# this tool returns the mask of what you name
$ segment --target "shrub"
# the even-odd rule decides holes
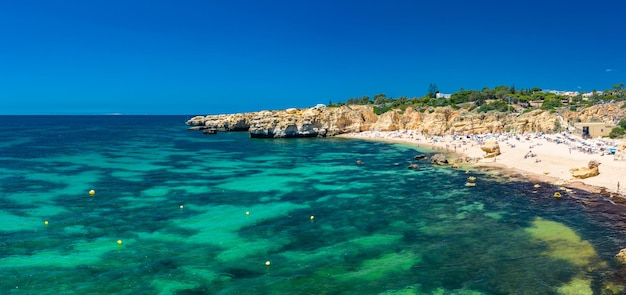
[[[624,129],[620,127],[614,127],[609,134],[609,137],[612,138],[621,138],[625,136],[626,134],[626,129]]]
[[[497,100],[499,101],[494,101],[487,104],[482,105],[478,108],[478,112],[486,112],[494,110],[497,111],[502,112],[506,112],[508,108],[508,104],[502,101]]]
[[[381,107],[375,106],[374,105],[373,110],[376,115],[380,115],[387,112],[388,111],[392,109],[392,107],[391,106],[387,106]]]
[[[563,106],[559,98],[550,98],[549,99],[545,99],[543,103],[542,104],[541,109],[548,110],[553,110],[557,107]]]

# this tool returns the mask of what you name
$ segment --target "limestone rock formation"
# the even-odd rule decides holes
[[[187,125],[196,126],[210,126],[222,131],[249,131],[251,137],[309,137],[333,135],[351,132],[358,132],[370,130],[372,124],[376,122],[378,118],[370,106],[356,106],[352,105],[335,108],[319,107],[303,109],[290,108],[286,110],[272,111],[265,111],[225,115],[196,116],[187,121]]]
[[[598,105],[591,106],[582,110],[578,112],[572,112],[570,111],[563,114],[563,116],[568,123],[572,125],[579,122],[592,122],[596,121],[603,122],[609,124],[616,125],[622,118],[626,117],[626,108],[622,108],[621,106],[623,102],[619,103],[610,103]]]
[[[598,169],[600,164],[596,161],[593,160],[589,162],[587,167],[575,168],[569,170],[574,178],[583,179],[591,177],[596,176],[599,174],[599,169]]]
[[[247,131],[250,125],[249,120],[255,113],[240,113],[236,114],[222,115],[200,116],[196,116],[187,121],[187,125],[194,126],[204,126],[216,129],[220,131]]]
[[[626,265],[626,248],[622,249],[621,249],[618,254],[615,255],[615,260],[619,263],[623,265]]]
[[[186,122],[187,125],[192,126],[204,126],[205,122],[205,117],[203,116],[194,116]]]
[[[534,110],[529,112],[521,114],[510,127],[514,132],[519,133],[544,132],[553,132],[558,119],[557,115],[545,110]]]
[[[452,121],[454,116],[458,115],[458,111],[454,110],[448,106],[443,108],[438,108],[434,109],[432,113],[424,114],[424,119],[420,127],[423,133],[429,135],[441,135],[446,134],[446,129],[447,131],[449,125]]]
[[[389,111],[379,116],[375,123],[371,125],[371,130],[378,131],[392,131],[402,129],[400,125],[400,116],[397,111]]]
[[[431,164],[439,165],[444,166],[450,164],[444,154],[436,154],[431,157]]]
[[[579,112],[563,111],[562,119],[557,113],[539,109],[521,113],[502,113],[496,112],[478,113],[464,109],[457,109],[450,107],[431,107],[417,109],[409,106],[404,110],[392,110],[377,116],[370,105],[346,105],[339,107],[317,107],[301,109],[291,108],[285,110],[265,111],[224,115],[195,116],[186,122],[191,126],[206,126],[222,131],[249,131],[252,137],[285,137],[330,136],[349,132],[411,130],[419,131],[428,136],[437,136],[449,134],[466,135],[490,133],[511,132],[518,134],[542,132],[552,133],[580,121],[600,120],[609,123],[613,123],[626,115],[626,109],[617,104],[606,104],[589,107]]]
[[[481,149],[486,152],[485,158],[492,158],[497,156],[501,154],[500,149],[499,143],[496,141],[488,141],[483,145],[482,144]]]
[[[407,108],[404,113],[400,115],[399,120],[399,125],[400,129],[415,130],[419,130],[423,120],[424,115],[420,112],[412,108]]]

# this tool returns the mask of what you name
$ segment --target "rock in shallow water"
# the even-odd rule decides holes
[[[448,160],[446,159],[445,155],[441,154],[436,154],[431,157],[431,164],[434,164],[444,166],[449,164]]]
[[[626,248],[622,249],[621,249],[618,254],[615,255],[615,260],[619,263],[623,265],[626,265]]]

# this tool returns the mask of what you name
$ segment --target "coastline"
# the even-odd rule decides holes
[[[443,136],[427,137],[419,132],[410,130],[401,130],[397,131],[369,131],[339,135],[336,137],[378,141],[399,144],[406,144],[425,148],[444,153],[451,160],[468,157],[479,160],[470,164],[463,163],[463,168],[493,168],[507,175],[518,177],[527,181],[548,183],[572,189],[582,190],[608,197],[615,197],[619,203],[626,203],[626,161],[615,161],[613,155],[597,150],[590,152],[586,148],[573,148],[574,145],[565,138],[556,137],[552,135],[534,134],[526,134],[522,136],[506,135],[484,135],[469,137],[447,135]],[[599,175],[583,179],[574,179],[569,169],[585,167],[592,160],[599,162]],[[500,146],[501,154],[494,158],[484,158],[486,153],[481,149],[481,143],[487,140],[496,140]]]

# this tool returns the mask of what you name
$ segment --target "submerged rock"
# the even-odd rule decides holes
[[[626,248],[622,249],[615,255],[615,260],[619,263],[623,265],[626,265]]]
[[[408,169],[417,170],[419,169],[419,165],[417,164],[410,164],[408,167]]]
[[[415,155],[414,158],[416,160],[424,160],[428,157],[427,156],[423,154],[418,154],[420,155]]]
[[[587,272],[607,267],[606,263],[602,261],[592,244],[588,241],[581,238],[575,231],[563,224],[558,222],[546,220],[538,217],[532,222],[532,226],[525,229],[533,241],[547,248],[542,254],[548,257],[566,261],[579,268],[579,272],[568,282],[564,284],[557,289],[557,294],[593,294],[592,287],[592,279]]]
[[[532,226],[524,230],[530,234],[533,239],[546,245],[547,249],[543,254],[549,257],[565,260],[577,266],[592,269],[604,266],[599,259],[597,252],[590,242],[581,238],[575,231],[563,224],[558,222],[543,219],[538,217],[532,222]]]

